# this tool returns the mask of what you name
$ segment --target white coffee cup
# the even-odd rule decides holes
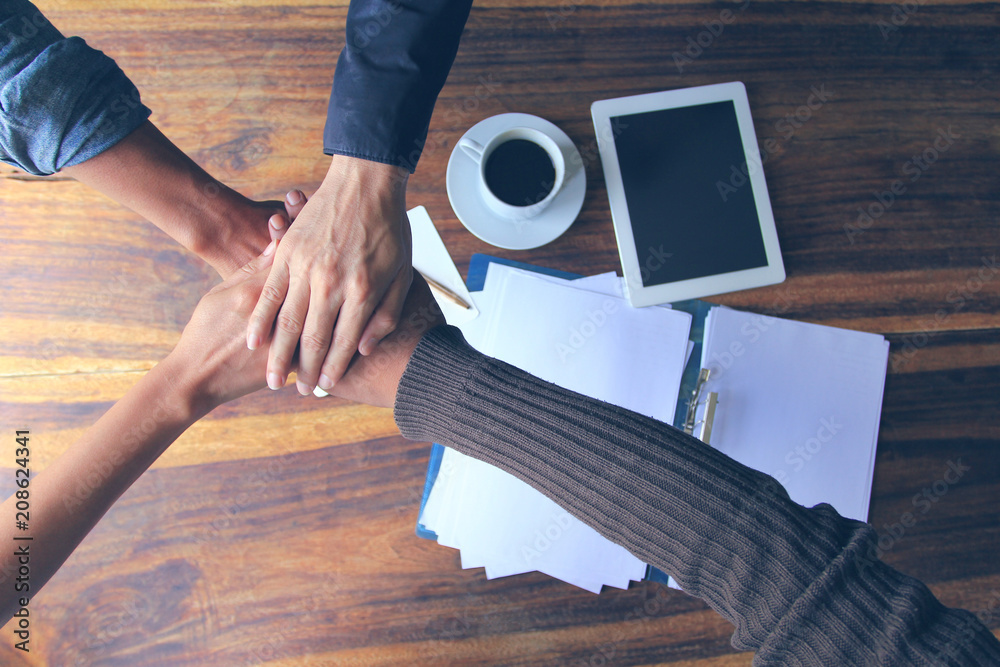
[[[558,194],[564,183],[566,170],[564,157],[557,143],[550,136],[536,129],[525,127],[514,127],[502,131],[492,136],[484,145],[465,136],[459,143],[459,147],[479,165],[479,188],[482,196],[488,207],[501,217],[513,220],[526,220],[536,216],[549,206]],[[517,139],[527,140],[543,148],[552,162],[555,174],[551,190],[545,197],[536,203],[519,206],[510,204],[499,199],[490,189],[487,183],[485,170],[488,159],[495,148],[502,144]]]

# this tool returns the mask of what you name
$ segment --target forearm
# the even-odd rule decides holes
[[[471,350],[454,330],[438,329],[428,334],[416,349],[399,384],[395,408],[396,421],[405,437],[439,442],[504,469],[537,488],[610,539],[676,578],[686,592],[701,598],[737,626],[732,642],[739,648],[757,650],[759,662],[838,664],[931,660],[952,644],[970,665],[1000,657],[1000,645],[970,613],[943,608],[923,585],[872,558],[874,531],[865,524],[841,518],[826,504],[809,510],[794,503],[771,477],[755,472],[668,425],[564,390]]]
[[[265,224],[252,224],[254,203],[213,178],[178,148],[148,120],[124,139],[100,154],[75,166],[65,168],[63,172],[103,193],[146,218],[185,247],[197,254],[225,275],[234,270],[261,251],[270,239]]]
[[[175,360],[169,357],[147,374],[63,455],[41,473],[33,477],[21,496],[29,506],[24,518],[30,529],[26,531],[16,529],[16,494],[3,503],[0,513],[0,543],[6,545],[0,552],[0,572],[17,572],[26,548],[30,570],[27,589],[16,590],[12,581],[0,588],[0,615],[5,623],[19,607],[19,598],[32,598],[58,569],[114,503],[186,428],[206,411],[208,406],[194,399],[193,386],[181,379],[183,375]]]

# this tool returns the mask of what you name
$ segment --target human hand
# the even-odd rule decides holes
[[[446,323],[443,314],[422,277],[416,273],[406,298],[398,327],[378,345],[374,352],[367,356],[355,355],[342,378],[333,388],[332,394],[352,401],[382,407],[393,407],[400,379],[413,352],[422,336],[434,327]]]
[[[340,379],[355,353],[371,354],[380,340],[395,329],[412,279],[410,230],[405,211],[406,175],[389,165],[337,155],[333,157],[327,176],[280,243],[269,275],[248,326],[246,342],[249,349],[257,349],[274,329],[267,365],[267,385],[276,390],[285,383],[297,344],[300,356],[296,382],[300,393],[309,395],[317,384],[328,392]]]
[[[182,374],[178,381],[186,384],[193,401],[201,405],[206,413],[217,406],[263,387],[267,357],[265,349],[248,350],[243,339],[246,322],[256,302],[272,264],[277,241],[271,241],[263,252],[210,291],[201,299],[175,348],[168,357],[168,363]]]
[[[215,179],[178,148],[148,120],[112,147],[81,163],[62,169],[64,173],[96,189],[146,218],[174,239],[209,263],[225,278],[260,254],[269,241],[280,236],[305,205],[305,196],[294,190],[285,202],[273,201],[257,202],[249,199]]]
[[[287,193],[284,202],[272,200],[262,201],[251,200],[234,191],[223,192],[225,201],[215,216],[215,233],[204,240],[196,252],[212,265],[224,279],[235,273],[260,254],[269,242],[281,239],[303,209],[307,200],[302,190],[292,190]]]

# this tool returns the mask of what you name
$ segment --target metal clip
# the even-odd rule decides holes
[[[704,390],[704,386],[710,378],[711,370],[704,368],[700,370],[696,385],[689,400],[683,430],[690,435],[695,435],[695,428],[700,426],[700,430],[696,437],[709,445],[718,401],[718,392],[707,392],[706,397],[702,401],[702,394]],[[701,420],[696,419],[698,406],[703,404],[706,406]]]

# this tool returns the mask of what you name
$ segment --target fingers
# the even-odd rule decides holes
[[[254,350],[269,336],[272,326],[285,298],[289,283],[289,273],[287,263],[283,260],[276,261],[272,267],[251,315],[247,330],[247,346],[250,350]],[[272,248],[273,260],[277,260],[277,255]]]
[[[290,221],[294,221],[307,202],[307,198],[302,191],[297,189],[289,191],[286,195],[285,204],[286,212]]]
[[[340,310],[329,351],[323,364],[318,385],[328,392],[342,377],[355,354],[359,349],[362,334],[378,305],[385,297],[381,292],[374,292],[360,287],[353,295],[349,293]],[[394,286],[395,280],[390,286]]]
[[[272,215],[268,222],[268,229],[272,243],[281,239],[284,235],[288,228],[288,224],[285,218],[281,213]]]
[[[321,367],[329,351],[332,334],[341,304],[339,300],[332,300],[324,292],[317,289],[312,292],[310,302],[301,337],[296,387],[301,395],[311,394],[317,384]]]
[[[210,292],[217,292],[242,283],[252,279],[261,275],[266,275],[265,270],[269,268],[273,261],[276,242],[272,241],[265,248],[261,254],[253,258],[249,262],[232,273],[221,283],[214,287]]]
[[[333,334],[332,343],[322,367],[318,385],[328,392],[342,376],[358,348],[361,332],[367,321],[373,309],[373,305],[348,301],[341,308]]]
[[[358,350],[364,356],[370,355],[381,340],[391,333],[397,328],[412,281],[412,267],[407,266],[399,272],[387,290],[381,302],[372,315],[360,338],[360,344]]]
[[[297,289],[293,281],[288,290],[274,322],[274,333],[269,349],[267,369],[267,386],[273,390],[279,389],[285,384],[303,328],[309,305],[309,290]]]
[[[282,238],[289,227],[290,221],[294,221],[299,214],[306,203],[307,199],[302,191],[298,190],[292,190],[287,193],[284,202],[286,214],[284,215],[277,213],[271,216],[268,222],[268,230],[272,241],[276,241]]]

